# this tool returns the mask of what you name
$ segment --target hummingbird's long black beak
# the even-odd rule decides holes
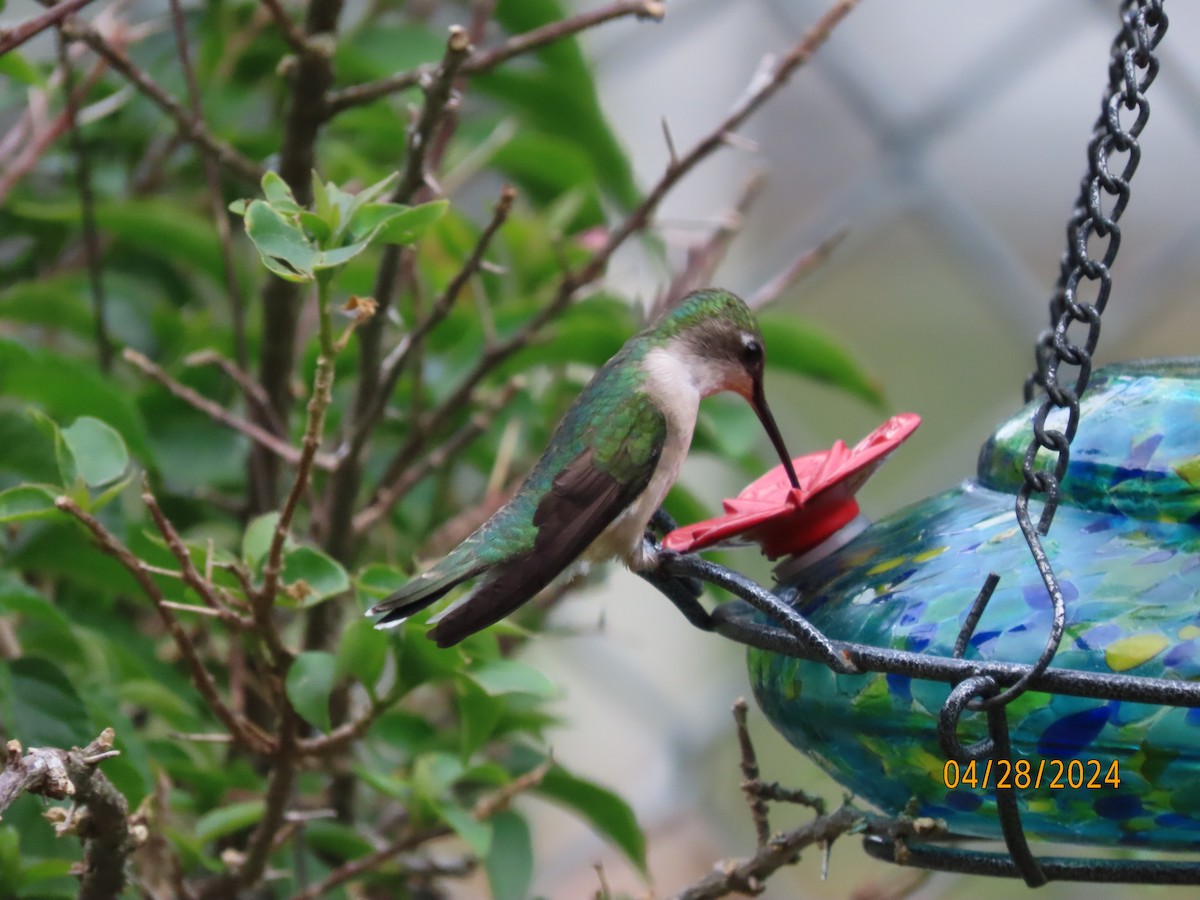
[[[799,489],[800,485],[790,456],[774,418],[766,401],[765,394],[761,377],[753,379],[751,404],[769,436],[782,462],[791,484],[794,488]]]

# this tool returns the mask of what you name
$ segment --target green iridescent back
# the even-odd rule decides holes
[[[1081,670],[1200,680],[1200,488],[1196,487],[1200,444],[1200,362],[1184,360],[1107,367],[1093,376],[1063,486],[1063,500],[1044,544],[1066,598],[1067,629],[1054,666]],[[989,571],[1003,576],[971,641],[966,658],[1031,663],[1039,655],[1050,627],[1051,605],[1012,512],[1034,406],[1029,406],[999,429],[981,452],[979,478],[888,516],[799,577],[800,611],[832,638],[949,657],[973,598]],[[1200,843],[1200,711],[1028,692],[1007,708],[1014,750],[1036,769],[1042,760],[1102,773],[1096,786],[1029,788],[1018,792],[1025,832],[1046,839],[1099,844],[1195,849]],[[945,759],[936,740],[936,718],[950,686],[893,675],[834,676],[825,666],[751,649],[748,660],[755,696],[777,729],[850,789],[894,814],[916,797],[921,814],[945,818],[955,833],[995,838],[1000,835],[992,788],[946,783]],[[983,716],[965,716],[959,731],[964,742],[984,737]]]

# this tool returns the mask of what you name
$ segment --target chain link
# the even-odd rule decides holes
[[[1111,268],[1120,247],[1121,233],[1118,222],[1130,199],[1130,181],[1142,157],[1138,139],[1150,117],[1145,92],[1156,78],[1160,64],[1153,53],[1169,25],[1161,0],[1124,0],[1121,9],[1122,28],[1111,47],[1108,83],[1087,149],[1088,165],[1067,230],[1067,239],[1055,291],[1049,303],[1051,327],[1039,336],[1035,349],[1036,369],[1025,381],[1025,400],[1030,402],[1039,388],[1046,394],[1032,419],[1033,434],[1022,463],[1023,481],[1015,502],[1016,517],[1053,605],[1051,632],[1040,657],[1025,677],[998,694],[972,702],[971,709],[996,708],[1014,700],[1050,665],[1061,641],[1066,619],[1064,597],[1039,537],[1047,535],[1058,506],[1061,482],[1067,471],[1071,444],[1079,424],[1081,397],[1091,376],[1092,358],[1099,338],[1101,317],[1112,290]],[[991,578],[981,590],[973,608],[982,611],[996,583]],[[1029,501],[1039,494],[1044,502],[1036,528],[1030,519]],[[1052,412],[1066,410],[1066,424],[1056,428],[1047,425]],[[1079,290],[1088,281],[1095,296],[1090,302],[1079,297]],[[968,637],[979,616],[969,616],[959,642]]]

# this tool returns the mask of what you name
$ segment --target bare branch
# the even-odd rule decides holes
[[[202,576],[196,568],[186,547],[170,520],[166,517],[149,487],[145,475],[143,475],[142,498],[167,546],[180,565],[182,580],[197,593],[209,611],[224,623],[240,629],[248,628],[253,623],[231,610],[219,590]],[[181,605],[168,607],[178,609]]]
[[[490,221],[480,236],[471,254],[434,303],[426,317],[409,332],[383,362],[383,372],[372,409],[355,423],[355,430],[350,440],[347,455],[354,458],[360,455],[372,430],[384,414],[388,399],[413,353],[430,331],[448,315],[462,290],[479,269],[491,241],[509,215],[516,193],[514,188],[506,186],[502,191]],[[383,480],[390,480],[386,474]]]
[[[395,457],[387,471],[394,474],[394,480],[382,482],[369,505],[353,517],[352,527],[355,534],[362,534],[381,518],[418,483],[432,472],[442,467],[488,428],[493,420],[506,406],[523,384],[520,378],[512,380],[481,410],[473,416],[443,444],[429,453],[418,465],[400,464],[401,456]]]
[[[92,0],[65,0],[50,7],[47,11],[13,28],[0,30],[0,56],[24,43],[42,31],[54,26],[92,2]]]
[[[103,58],[173,120],[180,135],[185,139],[216,159],[218,163],[243,178],[258,183],[265,169],[243,155],[229,144],[212,135],[202,122],[195,121],[185,108],[152,79],[147,72],[134,64],[122,49],[113,45],[96,29],[72,17],[63,27],[65,36],[80,40]]]
[[[760,309],[773,302],[802,278],[823,263],[846,236],[847,231],[843,229],[836,232],[816,246],[802,253],[782,271],[767,282],[746,302],[753,309]]]
[[[474,74],[487,71],[516,56],[521,55],[608,21],[631,16],[643,19],[661,20],[665,14],[665,4],[657,0],[620,0],[604,7],[551,23],[510,38],[499,47],[473,52],[462,65],[463,74]],[[332,92],[327,99],[327,109],[331,116],[342,111],[412,87],[433,73],[433,66],[423,66],[411,71],[397,74],[381,80]]]
[[[296,894],[291,900],[316,900],[340,886],[380,867],[409,850],[451,833],[451,829],[443,823],[417,831],[411,831],[385,847],[343,865],[335,870],[322,881]],[[492,793],[481,798],[471,813],[476,820],[483,821],[508,808],[517,795],[536,787],[543,779],[553,764],[552,759],[547,759],[530,771]]]
[[[676,305],[681,299],[692,291],[711,283],[714,273],[725,257],[733,240],[741,230],[746,214],[759,197],[766,182],[765,172],[757,172],[744,184],[733,210],[725,217],[725,221],[701,244],[689,248],[685,265],[656,300],[648,315],[652,319]],[[671,147],[672,159],[676,158]]]
[[[861,826],[867,818],[862,812],[848,805],[843,805],[830,814],[818,817],[798,828],[772,837],[751,857],[719,863],[711,873],[674,895],[674,900],[710,900],[736,893],[753,894],[761,891],[763,881],[780,868],[794,863],[800,850],[817,844],[828,844],[838,837]]]
[[[307,41],[303,31],[291,18],[283,8],[279,0],[260,0],[262,6],[266,8],[278,26],[286,42],[296,53],[304,53],[307,48]]]
[[[286,425],[275,413],[270,404],[270,400],[262,386],[241,365],[226,358],[211,348],[191,353],[183,359],[183,365],[190,367],[212,364],[221,369],[242,391],[246,398],[257,406],[258,410],[271,419],[270,423],[276,434],[283,434],[286,430]]]
[[[218,236],[234,334],[235,358],[243,369],[248,363],[248,352],[245,330],[245,302],[234,266],[231,230],[220,186],[220,175],[216,159],[212,154],[200,154],[206,180],[211,210]],[[169,0],[177,49],[184,74],[193,124],[203,126],[204,116],[200,90],[191,60],[181,0]]]
[[[84,247],[98,363],[101,372],[107,374],[111,368],[113,348],[107,325],[106,297],[103,285],[100,258],[100,243],[96,224],[94,194],[92,187],[90,159],[83,145],[78,123],[78,102],[74,89],[75,77],[62,27],[58,26],[56,37],[59,67],[62,73],[66,115],[69,123],[70,144],[75,161],[77,190],[79,194]]]
[[[90,531],[102,551],[117,560],[133,576],[152,603],[179,650],[191,674],[194,685],[211,710],[239,743],[256,753],[269,753],[273,748],[273,741],[241,716],[233,712],[221,697],[214,681],[201,660],[191,639],[171,610],[164,605],[165,597],[141,561],[97,520],[68,497],[60,496],[55,501],[56,507],[74,517]]]
[[[173,379],[143,354],[131,348],[123,350],[123,358],[146,375],[164,386],[170,393],[219,422],[245,435],[289,464],[296,466],[300,464],[303,454],[285,441],[258,425],[233,414],[217,403]],[[324,471],[333,471],[337,461],[331,456],[317,453],[311,461],[312,465]]]
[[[23,757],[19,741],[9,740],[5,770],[0,773],[0,813],[21,793],[28,792],[56,799],[71,797],[76,806],[87,807],[87,816],[81,816],[73,810],[65,812],[55,827],[57,834],[77,833],[85,846],[78,897],[89,900],[117,897],[126,886],[125,865],[128,857],[145,835],[144,829],[138,834],[130,829],[127,800],[97,767],[99,762],[117,755],[113,747],[115,735],[112,728],[107,728],[86,747],[67,751],[54,748],[33,748]]]
[[[4,201],[15,185],[37,165],[48,148],[56,142],[70,127],[71,118],[65,109],[49,123],[42,123],[40,130],[35,127],[37,120],[28,109],[0,142],[0,158],[8,161],[7,167],[0,176],[0,204]],[[98,81],[107,67],[103,61],[98,61],[88,74],[83,84],[76,87],[72,94],[71,101],[77,108],[87,94]]]
[[[755,751],[747,726],[747,704],[744,698],[739,697],[732,708],[741,757],[741,769],[743,777],[742,790],[746,795],[755,829],[757,845],[760,850],[767,845],[770,837],[770,830],[767,804],[764,799],[747,789],[747,785],[758,783],[760,775]]]
[[[472,50],[467,32],[458,26],[451,26],[443,59],[427,79],[422,79],[425,100],[419,117],[408,136],[405,167],[392,198],[394,202],[407,203],[426,182],[425,160],[436,130],[441,123],[451,100],[454,81]]]
[[[324,424],[325,413],[329,405],[333,376],[333,359],[322,354],[318,362],[312,397],[310,398],[305,435],[294,481],[280,514],[264,568],[264,579],[260,594],[262,605],[268,606],[273,602],[282,566],[282,552],[287,533],[301,498],[307,489]]]

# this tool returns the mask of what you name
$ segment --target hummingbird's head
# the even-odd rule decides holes
[[[751,311],[739,297],[725,290],[708,289],[693,292],[651,326],[650,331],[686,369],[692,382],[702,397],[728,390],[742,395],[751,404],[771,439],[794,486],[799,487],[790,458],[766,400],[763,384],[765,361],[765,349],[761,333]]]

